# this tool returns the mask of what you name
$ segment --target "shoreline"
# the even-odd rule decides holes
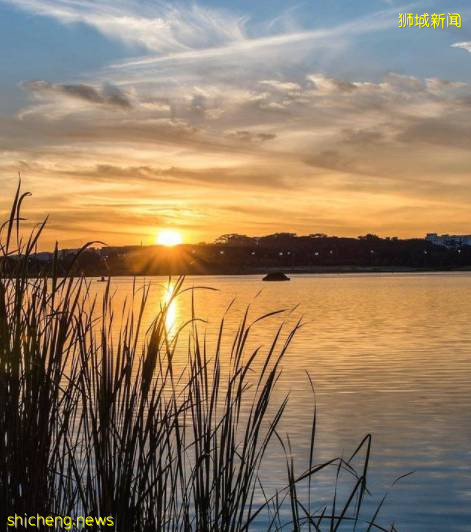
[[[232,276],[249,276],[258,275],[262,276],[274,272],[282,272],[288,275],[305,274],[318,275],[341,274],[372,274],[377,273],[387,274],[416,273],[471,273],[471,268],[438,269],[426,268],[409,268],[387,267],[328,267],[306,268],[290,268],[286,269],[274,268],[269,268],[261,270],[240,271],[226,272],[228,271],[200,272],[178,272],[156,273],[118,273],[104,274],[105,279],[109,277],[119,278],[120,277],[165,277],[169,276],[176,277],[180,276],[191,277]],[[102,275],[84,273],[83,276],[87,278],[98,278]]]

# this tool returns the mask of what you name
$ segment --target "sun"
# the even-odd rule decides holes
[[[157,233],[156,240],[156,244],[170,247],[175,246],[180,244],[184,241],[180,232],[172,229],[162,229]]]

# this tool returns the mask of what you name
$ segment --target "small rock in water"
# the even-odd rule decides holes
[[[282,272],[271,272],[266,275],[263,279],[263,281],[289,281],[290,279],[287,275]]]

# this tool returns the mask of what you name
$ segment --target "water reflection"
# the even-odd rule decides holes
[[[174,281],[170,280],[165,288],[165,292],[162,305],[166,310],[165,325],[167,334],[170,338],[174,335],[177,318],[177,310],[178,298],[175,298],[175,291],[176,285]]]
[[[320,462],[342,453],[349,454],[368,431],[374,435],[370,488],[379,496],[389,490],[388,502],[381,512],[386,523],[396,520],[399,529],[420,532],[469,531],[471,519],[471,383],[471,330],[469,326],[471,311],[471,274],[396,275],[293,276],[290,283],[264,283],[256,276],[188,278],[185,286],[210,286],[220,291],[198,291],[195,297],[197,318],[208,321],[203,327],[210,348],[216,336],[223,315],[228,339],[235,333],[247,304],[252,304],[252,318],[277,309],[298,307],[295,312],[267,320],[254,333],[253,344],[269,345],[282,318],[294,322],[303,315],[305,326],[299,332],[283,363],[283,374],[278,384],[279,401],[291,391],[285,424],[279,429],[292,435],[294,460],[304,464],[310,450],[305,443],[311,420],[312,394],[304,371],[308,371],[315,381],[318,410],[318,434],[316,459]],[[192,308],[191,293],[172,301],[173,286],[158,278],[152,280],[152,288],[144,322],[150,323],[162,301],[169,303],[166,325],[169,334],[175,334],[177,329],[190,318]],[[267,456],[267,469],[271,474],[265,486],[275,485],[285,462],[275,451]],[[132,288],[132,279],[121,278],[112,281],[118,293],[116,309]],[[405,478],[391,490],[392,480],[412,470],[415,474]],[[186,353],[176,353],[175,363],[185,367],[187,362]],[[222,347],[223,363],[229,361],[230,345]],[[370,507],[373,514],[377,500],[372,498]],[[235,297],[235,302],[227,314],[226,309]]]

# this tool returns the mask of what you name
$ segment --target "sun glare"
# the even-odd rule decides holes
[[[175,246],[182,243],[183,241],[181,233],[175,230],[171,229],[163,229],[158,232],[156,239],[156,244],[161,245],[172,247],[170,246]]]

